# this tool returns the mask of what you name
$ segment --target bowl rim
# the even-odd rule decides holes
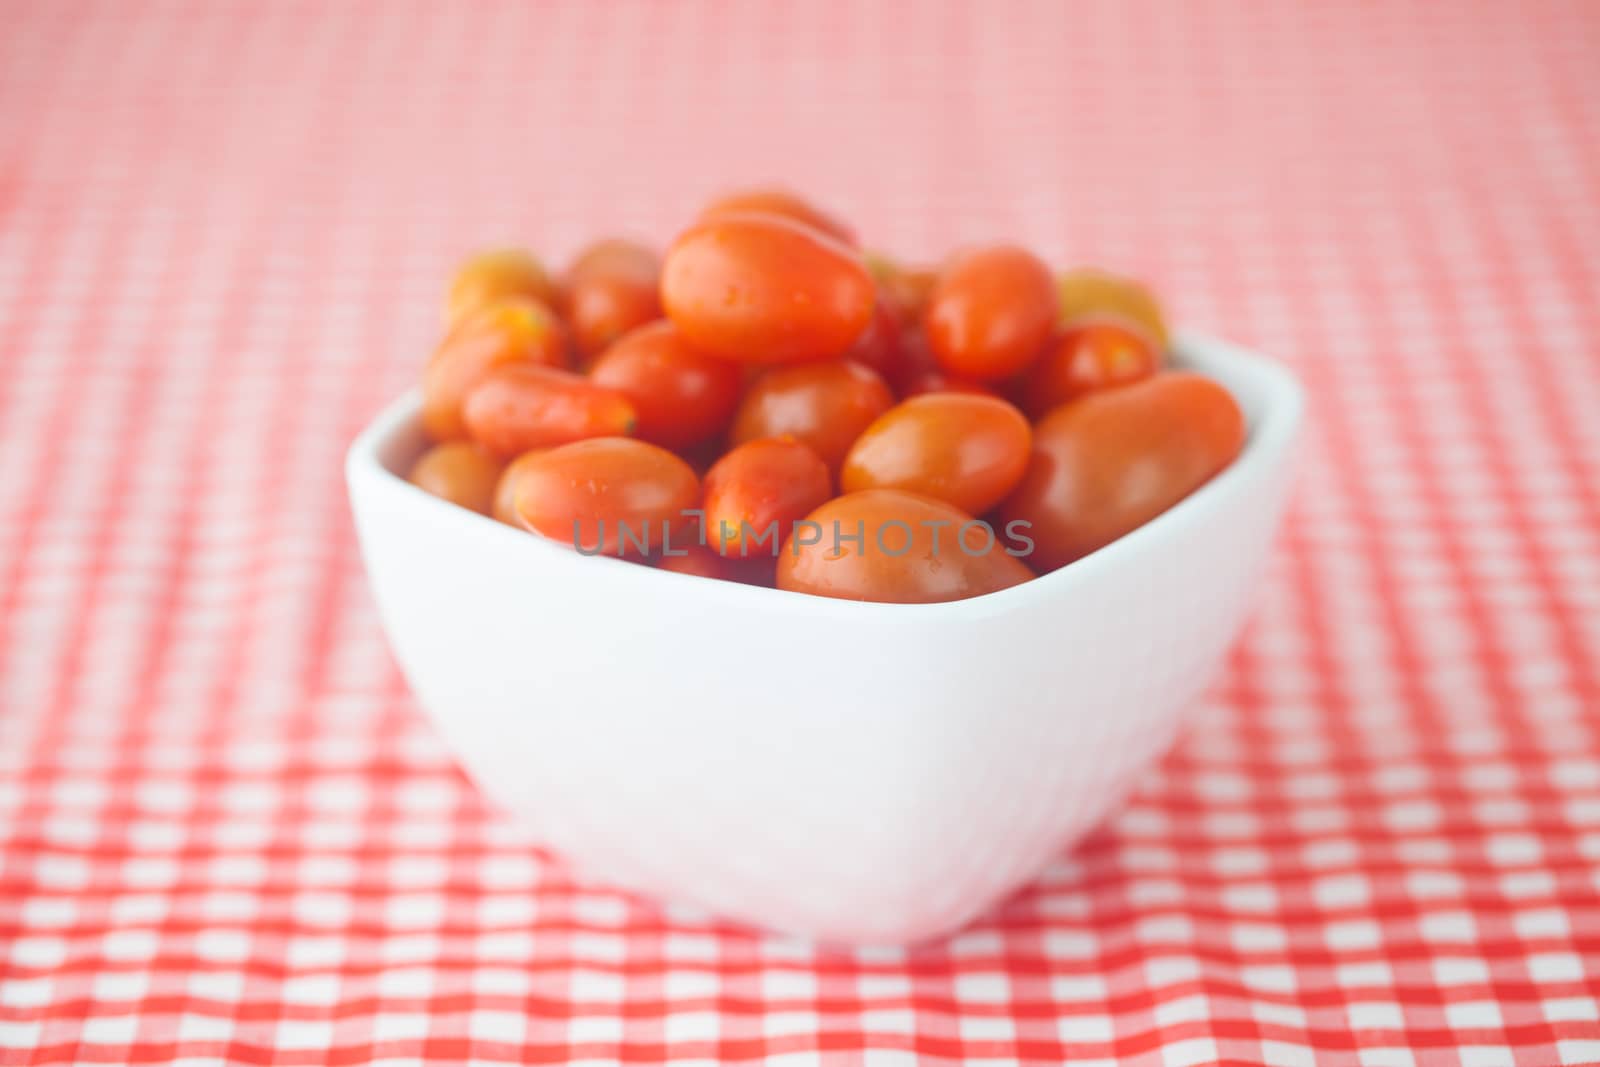
[[[503,537],[523,551],[545,554],[548,563],[567,566],[625,568],[637,581],[679,583],[658,587],[680,597],[694,590],[720,604],[797,612],[823,617],[848,617],[860,623],[876,615],[886,621],[970,621],[1063,597],[1153,541],[1174,532],[1234,484],[1252,477],[1293,447],[1304,419],[1305,389],[1287,367],[1231,343],[1185,330],[1175,335],[1172,347],[1175,367],[1210,374],[1237,396],[1237,385],[1244,384],[1261,396],[1255,405],[1242,401],[1249,432],[1243,449],[1231,464],[1189,495],[1138,528],[1066,566],[1004,590],[962,600],[925,604],[900,604],[839,599],[685,575],[606,556],[587,556],[555,541],[515,529],[492,518],[445,502],[414,486],[383,462],[383,454],[398,437],[415,432],[421,405],[420,391],[415,386],[384,407],[350,444],[345,457],[345,474],[352,497],[360,486],[381,483],[412,496],[413,503],[436,507],[479,537]]]

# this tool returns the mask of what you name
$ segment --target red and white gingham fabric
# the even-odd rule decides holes
[[[1550,1065],[1600,1062],[1600,111],[1600,6],[1590,3],[677,5],[0,2],[0,1064],[244,1062],[250,1064],[968,1060],[1136,1064]],[[479,800],[416,711],[384,649],[343,502],[340,453],[361,423],[413,378],[438,326],[438,293],[453,259],[478,244],[522,240],[559,261],[586,238],[622,230],[662,238],[722,186],[778,178],[853,217],[871,244],[921,257],[977,237],[1020,237],[1060,264],[1089,261],[1151,277],[1183,323],[1255,345],[1295,366],[1310,388],[1313,420],[1297,502],[1253,624],[1181,743],[1100,832],[964,934],[918,951],[826,952],[651,904],[575,877]]]

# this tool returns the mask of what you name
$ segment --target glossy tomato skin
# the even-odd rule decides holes
[[[660,260],[645,244],[619,239],[608,239],[591,245],[579,255],[567,272],[563,288],[565,316],[578,351],[591,360],[632,330],[661,317],[659,294]]]
[[[985,381],[1005,380],[1026,370],[1042,351],[1057,320],[1057,295],[1046,265],[1030,252],[1014,246],[997,245],[970,250],[955,257],[943,268],[924,312],[923,326],[930,348],[942,368],[955,376]]]
[[[680,236],[666,255],[660,289],[664,310],[692,345],[710,354],[741,363],[774,364],[827,360],[843,355],[870,325],[875,299],[873,282],[858,257],[850,248],[807,226],[778,216],[729,214],[701,222]]]
[[[522,475],[534,457],[547,450],[541,448],[525,451],[506,464],[496,483],[490,513],[493,518],[512,526],[522,527],[515,513],[515,495]]]
[[[923,395],[906,400],[875,420],[854,443],[842,467],[840,489],[847,493],[871,489],[897,489],[940,500],[971,515],[980,515],[995,506],[1016,487],[1028,466],[1032,433],[1027,419],[1013,406],[1000,398],[953,392]]]
[[[1160,367],[1159,349],[1153,339],[1139,327],[1123,319],[1081,319],[1066,327],[1030,371],[1022,392],[1026,408],[1033,417],[1040,417],[1056,406],[1097,390],[1130,384],[1153,376]]]
[[[728,425],[739,402],[743,385],[743,366],[705,354],[691,346],[671,321],[660,321],[633,330],[602,354],[590,370],[590,380],[627,396],[639,416],[635,436],[674,449],[687,448],[720,434]]]
[[[1170,372],[1118,389],[1096,392],[1055,408],[1036,425],[1029,467],[1021,483],[999,510],[1005,522],[1026,520],[1036,549],[1028,562],[1041,573],[1063,566],[1130,532],[1172,506],[1226,467],[1243,448],[1246,432],[1243,416],[1231,395],[1219,384],[1196,374]]]
[[[699,500],[699,482],[691,468],[672,452],[632,438],[611,437],[586,440],[550,449],[529,460],[520,475],[515,496],[515,512],[521,526],[589,554],[635,557],[662,552],[665,538],[674,552],[696,543],[693,512]]]
[[[1005,539],[987,534],[971,516],[940,501],[895,490],[874,489],[836,497],[811,513],[786,543],[778,560],[777,583],[780,589],[836,598],[895,603],[930,603],[966,599],[1017,585],[1034,577],[1029,568],[1007,553]]]
[[[461,265],[452,279],[446,303],[446,320],[450,323],[458,322],[505,298],[528,298],[553,307],[555,289],[541,263],[523,249],[494,249],[475,254]]]
[[[1064,327],[1085,318],[1096,318],[1108,315],[1124,319],[1143,329],[1155,344],[1158,354],[1164,352],[1170,344],[1169,330],[1159,303],[1148,288],[1136,280],[1092,268],[1081,268],[1063,274],[1057,280],[1058,314],[1060,322]]]
[[[775,556],[796,523],[831,497],[832,480],[827,466],[810,447],[791,437],[757,439],[737,446],[711,467],[705,478],[702,506],[708,545],[714,552],[731,557]]]
[[[409,473],[408,480],[426,492],[462,507],[484,514],[490,512],[502,465],[501,460],[470,442],[449,442],[429,448],[416,462]]]
[[[728,193],[716,199],[702,211],[701,219],[706,220],[735,215],[754,214],[778,216],[808,226],[845,245],[853,247],[857,242],[855,233],[849,225],[830,213],[802,197],[789,191],[775,188],[756,188]]]
[[[848,450],[862,430],[893,405],[893,395],[880,376],[868,368],[852,362],[837,362],[771,369],[747,389],[729,432],[729,443],[736,445],[762,438],[791,435],[811,448],[833,472],[837,472]]]
[[[497,366],[525,363],[559,367],[567,365],[567,341],[560,322],[544,304],[522,298],[508,298],[492,305],[453,326],[424,369],[422,419],[424,429],[434,441],[459,440],[467,436],[461,408],[467,393]]]
[[[570,372],[524,363],[497,367],[472,389],[463,405],[463,420],[472,439],[499,456],[510,457],[529,450],[570,443],[588,438],[631,434],[638,420],[633,406],[624,396]]]

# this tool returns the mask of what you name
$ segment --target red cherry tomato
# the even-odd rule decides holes
[[[924,395],[953,393],[995,397],[999,395],[993,388],[985,383],[954,377],[936,368],[917,373],[905,379],[900,392],[906,398]]]
[[[706,578],[727,579],[731,576],[728,561],[708,548],[691,544],[678,556],[679,548],[674,546],[672,555],[662,556],[657,562],[658,569]]]
[[[678,547],[675,541],[671,556],[660,557],[656,564],[662,570],[768,588],[775,588],[776,553],[743,559],[723,557],[707,548],[692,544],[683,555],[678,555]]]
[[[420,457],[410,471],[408,480],[429,493],[465,508],[484,514],[490,511],[497,481],[501,471],[501,461],[474,444],[466,442],[450,442],[432,447]]]
[[[687,464],[667,450],[632,438],[597,438],[550,449],[528,460],[520,476],[515,497],[515,513],[524,527],[589,554],[636,556],[681,549],[695,543],[693,510],[699,498],[699,481]]]
[[[875,306],[871,323],[846,355],[846,359],[869,367],[875,371],[888,383],[898,380],[903,371],[903,364],[900,321],[880,293],[880,298]]]
[[[708,544],[714,552],[733,557],[775,556],[795,522],[825,502],[831,496],[831,479],[827,466],[808,446],[791,437],[754,439],[731,450],[709,470],[705,478],[702,508]]]
[[[1029,414],[1039,417],[1060,404],[1096,390],[1124,385],[1151,377],[1158,370],[1160,361],[1156,345],[1142,330],[1131,323],[1104,318],[1097,320],[1082,320],[1063,329],[1059,337],[1033,367],[1023,387],[1023,398]]]
[[[881,299],[902,322],[913,323],[920,321],[937,279],[937,272],[926,268],[907,267],[883,253],[866,253],[865,264],[878,286]]]
[[[1024,371],[1039,355],[1057,320],[1057,295],[1046,265],[1026,250],[1011,246],[991,246],[967,252],[953,259],[941,273],[922,317],[927,340],[940,366],[955,376],[991,381],[1005,379]]]
[[[876,489],[839,496],[812,512],[795,530],[778,559],[777,582],[780,589],[838,598],[897,603],[928,603],[963,599],[1004,589],[1034,577],[1027,567],[1007,552],[1007,542],[988,526],[943,502],[895,490]]]
[[[835,472],[859,433],[894,403],[891,391],[874,371],[855,363],[838,362],[773,369],[765,374],[746,391],[729,432],[729,442],[736,445],[761,438],[791,435],[808,446]]]
[[[590,380],[627,396],[639,416],[635,434],[642,439],[676,449],[689,447],[723,432],[739,403],[743,382],[743,367],[705,354],[691,347],[672,323],[664,321],[639,327],[610,347],[591,368]]]
[[[504,466],[495,487],[492,506],[490,513],[497,520],[520,528],[521,524],[515,513],[515,496],[522,474],[535,456],[541,454],[546,449],[534,449],[523,453]]]
[[[466,394],[497,366],[524,363],[558,367],[566,365],[566,340],[560,323],[545,305],[521,297],[499,301],[456,325],[434,353],[424,371],[422,420],[425,431],[436,441],[456,440],[467,436],[461,410]]]
[[[523,249],[497,249],[478,253],[463,263],[453,278],[446,303],[446,321],[452,323],[458,322],[503,299],[513,297],[528,298],[547,305],[554,303],[555,290],[542,264]]]
[[[995,387],[983,382],[951,375],[937,364],[919,328],[906,328],[901,331],[899,341],[898,374],[892,381],[898,394],[903,398],[932,393],[956,392],[995,396],[1000,395]]]
[[[857,438],[843,465],[840,485],[845,493],[871,489],[898,489],[933,498],[973,515],[981,515],[1004,499],[1019,483],[1029,463],[1031,428],[1022,413],[1002,399],[979,395],[946,392],[910,398],[878,418]]]
[[[1027,521],[1035,549],[1028,562],[1042,573],[1072,562],[1135,529],[1178,502],[1229,464],[1243,447],[1246,431],[1243,416],[1231,395],[1217,383],[1193,373],[1165,373],[1130,386],[1093,393],[1051,410],[1035,427],[1031,462],[1022,482],[1000,508],[1006,522]]]
[[[661,317],[659,294],[660,262],[652,250],[635,242],[615,239],[594,243],[575,260],[566,276],[564,288],[564,309],[576,346],[587,357],[597,356],[627,332]]]
[[[463,407],[463,418],[471,438],[494,453],[508,457],[532,449],[563,444],[587,438],[630,434],[638,420],[632,404],[618,392],[594,384],[570,372],[524,363],[496,367],[469,393]]]
[[[856,245],[856,235],[850,226],[824,210],[795,194],[781,189],[752,189],[727,194],[715,200],[702,211],[701,219],[706,220],[733,215],[756,214],[778,216],[809,226],[848,246]]]
[[[871,322],[875,297],[872,281],[853,250],[802,224],[770,215],[725,215],[700,223],[679,237],[669,251],[663,269],[661,296],[667,314],[696,348],[735,362],[772,364],[824,360],[841,356],[855,343]]]

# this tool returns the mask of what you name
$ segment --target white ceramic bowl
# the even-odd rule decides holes
[[[1161,755],[1242,622],[1282,509],[1304,400],[1285,369],[1222,343],[1188,336],[1178,342],[1178,361],[1217,378],[1236,395],[1251,425],[1244,453],[1214,480],[1142,528],[1066,568],[994,595],[939,605],[894,605],[841,601],[692,577],[580,553],[434,499],[398,477],[423,446],[414,394],[391,405],[350,447],[346,472],[363,554],[387,635],[416,696],[471,777],[542,839],[592,875],[741,920],[843,943],[909,942],[951,931],[1036,874],[1106,814],[1139,771]]]

